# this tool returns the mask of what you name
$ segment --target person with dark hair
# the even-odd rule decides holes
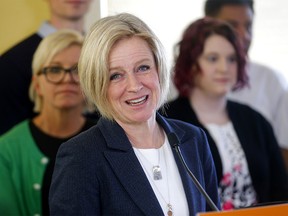
[[[49,20],[43,22],[38,31],[32,34],[8,50],[0,56],[0,96],[3,102],[0,107],[0,135],[7,131],[15,125],[25,119],[34,117],[36,115],[33,111],[34,104],[29,98],[28,92],[32,74],[32,61],[33,55],[37,47],[43,38],[60,29],[66,29],[66,28],[75,30],[83,34],[84,32],[84,18],[88,11],[91,1],[91,0],[72,1],[54,0],[46,0],[49,8],[50,14]]]
[[[284,76],[272,69],[266,66],[248,60],[247,67],[247,71],[249,79],[249,85],[239,91],[229,93],[229,99],[240,102],[248,105],[259,112],[269,121],[272,126],[279,145],[282,149],[283,156],[286,162],[286,167],[288,172],[288,111],[288,83]],[[254,15],[254,0],[206,0],[204,7],[205,16],[221,19],[226,21],[234,27],[240,38],[246,53],[248,53],[252,40],[252,31]]]
[[[230,91],[238,91],[245,87],[248,82],[246,71],[246,55],[234,30],[225,22],[210,18],[202,18],[190,24],[184,32],[181,40],[177,45],[177,51],[174,68],[174,83],[179,92],[178,98],[166,104],[164,113],[167,117],[182,120],[200,127],[206,132],[215,164],[218,178],[221,203],[224,210],[251,206],[260,203],[287,200],[287,178],[283,160],[271,126],[262,115],[246,105],[241,104],[227,100],[227,96]]]
[[[122,13],[117,15],[105,17],[97,21],[87,34],[78,64],[79,70],[80,84],[84,93],[90,101],[94,103],[102,116],[94,127],[62,144],[57,155],[49,197],[51,215],[173,215],[194,216],[199,212],[205,212],[211,210],[204,197],[194,184],[181,162],[174,145],[178,144],[187,166],[198,180],[216,206],[220,207],[215,169],[210,150],[203,130],[187,123],[176,120],[170,120],[157,113],[157,109],[164,104],[167,98],[169,88],[170,74],[167,69],[163,45],[151,29],[139,18],[130,14]]]

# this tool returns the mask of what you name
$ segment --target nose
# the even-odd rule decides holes
[[[65,70],[63,81],[66,82],[74,82],[74,80],[72,76],[72,73],[70,72],[66,72]]]
[[[141,90],[143,86],[140,80],[138,79],[140,78],[136,76],[135,73],[132,73],[128,75],[127,78],[127,90],[130,92],[137,92]]]
[[[218,71],[223,72],[227,72],[228,71],[229,63],[227,59],[223,58],[219,61],[218,66]]]

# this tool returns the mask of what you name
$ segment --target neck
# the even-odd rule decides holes
[[[127,125],[122,125],[124,124],[118,122],[124,130],[133,147],[145,149],[153,148],[157,149],[161,147],[163,145],[165,136],[164,137],[164,132],[162,128],[157,123],[155,118],[151,118],[149,121],[136,125],[131,125],[133,124]]]
[[[189,98],[191,106],[192,106],[199,120],[202,124],[214,123],[215,124],[223,124],[228,123],[229,119],[226,108],[227,103],[227,99],[226,96],[212,96],[204,94],[203,92],[196,89],[194,89],[191,93]]]
[[[75,20],[66,19],[57,17],[56,16],[52,16],[49,22],[51,22],[49,23],[55,27],[55,28],[59,30],[62,29],[72,29],[77,31],[81,33],[84,33],[84,18],[79,19]]]
[[[48,134],[55,137],[64,138],[69,137],[79,132],[85,123],[85,119],[80,112],[78,115],[73,112],[61,112],[55,113],[57,112],[46,114],[49,112],[41,112],[40,114],[33,119],[34,124],[43,131]]]

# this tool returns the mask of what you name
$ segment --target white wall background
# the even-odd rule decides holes
[[[170,0],[93,0],[95,1],[99,1],[101,5],[101,17],[109,15],[113,15],[122,12],[128,12],[138,16],[150,26],[158,36],[166,48],[168,62],[170,67],[173,60],[173,46],[179,40],[184,29],[189,23],[203,16],[203,12],[204,0],[178,0],[174,1]],[[249,55],[251,59],[270,66],[282,73],[288,78],[288,0],[279,0],[275,1],[269,0],[254,0],[255,4],[255,15],[253,31],[254,35],[252,44]]]

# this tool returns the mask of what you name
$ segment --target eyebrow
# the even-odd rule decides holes
[[[138,65],[147,61],[152,62],[154,65],[155,63],[155,61],[153,57],[151,58],[153,59],[149,58],[145,58],[140,60],[135,63],[137,65]],[[121,67],[117,66],[115,67],[111,67],[107,68],[110,70],[108,71],[113,70],[120,68],[122,67],[120,66]]]

